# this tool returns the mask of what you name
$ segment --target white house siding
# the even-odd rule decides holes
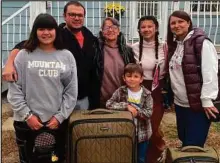
[[[137,3],[139,1],[124,1],[120,4],[126,7],[126,11],[120,20],[121,26],[121,30],[125,35],[128,42],[134,41],[138,41],[137,26],[137,21],[141,15],[137,13],[138,9],[137,8],[141,6],[145,3],[151,3],[142,1],[138,6]],[[113,1],[79,1],[84,5],[86,9],[86,13],[85,24],[95,35],[98,35],[102,21],[106,16],[103,10],[106,4],[112,3]],[[9,42],[8,46],[8,50],[12,49],[14,45],[22,40],[27,39],[29,31],[26,34],[26,28],[24,25],[26,21],[25,18],[25,14],[23,14],[21,21],[22,22],[21,29],[21,36],[18,29],[20,19],[15,19],[16,32],[14,38],[14,42],[11,34],[13,30],[13,25],[11,24],[8,25],[8,38]],[[217,25],[216,20],[218,16],[212,16],[212,20],[211,25],[212,30],[210,30],[210,14],[205,15],[205,26],[204,23],[204,17],[203,13],[200,13],[199,19],[196,14],[192,14],[193,22],[194,26],[199,26],[203,28],[208,35],[210,32],[210,38],[214,41],[215,32],[215,28]],[[48,1],[47,12],[54,16],[58,23],[64,22],[63,15],[63,11],[64,5],[69,1]],[[19,9],[27,3],[27,1],[2,1],[2,22],[13,13]],[[7,38],[7,26],[2,26],[2,49],[3,63],[7,57],[7,48],[6,44]],[[166,35],[162,33],[166,31],[166,26],[164,26],[166,20],[162,17],[165,13],[162,13],[161,10],[164,9],[164,6],[160,6],[156,16],[158,18],[160,25],[160,29],[164,28],[164,31],[160,32],[161,36]],[[173,8],[174,3],[170,1],[168,3],[168,8],[167,17],[171,14],[176,6],[183,10],[186,2],[180,2]],[[216,39],[214,43],[220,45],[220,30],[218,30]],[[220,22],[220,15],[218,18],[218,22]],[[114,1],[116,3],[121,3],[118,1]],[[163,1],[157,1],[160,3]],[[148,13],[154,13],[149,11]]]

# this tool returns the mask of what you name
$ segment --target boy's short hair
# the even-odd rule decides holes
[[[130,63],[126,65],[124,69],[124,75],[127,73],[139,73],[142,77],[143,75],[143,70],[141,65],[133,63]]]

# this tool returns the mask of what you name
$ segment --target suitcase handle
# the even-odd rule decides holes
[[[105,109],[104,109],[98,108],[100,109],[96,109],[89,112],[89,114],[113,114],[113,111]]]
[[[182,148],[181,147],[181,152],[206,152],[206,150],[204,148],[196,146],[186,146]]]

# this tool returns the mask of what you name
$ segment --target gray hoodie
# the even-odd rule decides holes
[[[29,53],[24,49],[20,51],[16,57],[14,62],[18,75],[18,81],[16,82],[9,83],[8,100],[12,106],[15,121],[23,121],[26,114],[30,111],[34,114],[39,117],[42,122],[49,121],[53,115],[61,124],[65,119],[67,119],[73,110],[76,104],[78,88],[77,83],[77,76],[76,65],[75,60],[71,52],[67,50],[57,50],[53,52],[46,52],[37,47],[33,52]]]

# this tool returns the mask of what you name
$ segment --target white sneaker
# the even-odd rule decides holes
[[[161,154],[161,156],[157,159],[157,163],[164,163],[166,155],[166,148]]]

